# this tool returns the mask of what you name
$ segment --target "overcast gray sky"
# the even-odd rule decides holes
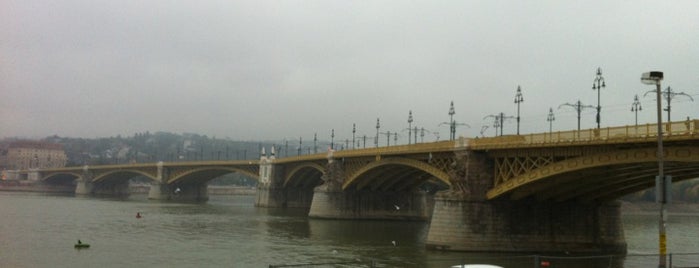
[[[494,136],[493,121],[485,116],[502,112],[509,116],[516,116],[514,97],[519,84],[525,97],[521,107],[521,133],[548,131],[547,113],[550,106],[555,112],[554,130],[575,129],[577,122],[575,109],[558,105],[580,101],[587,105],[597,105],[597,91],[591,90],[597,67],[601,67],[607,86],[601,91],[602,127],[633,124],[634,114],[630,110],[634,95],[640,94],[643,107],[638,119],[643,123],[655,122],[655,98],[642,94],[655,88],[639,83],[641,73],[656,69],[665,72],[664,85],[693,96],[694,102],[680,95],[672,101],[672,119],[699,118],[699,1],[256,1],[160,1],[64,0],[60,1],[0,0],[0,137],[42,137],[50,135],[91,138],[133,134],[148,131],[190,132],[242,140],[312,138],[316,132],[320,139],[330,139],[330,130],[335,128],[336,140],[351,138],[352,122],[357,124],[357,135],[375,136],[376,118],[381,119],[381,131],[401,132],[401,141],[406,143],[408,110],[413,110],[414,125],[439,133],[442,140],[448,138],[448,114],[450,101],[455,101],[455,121],[472,126],[458,128],[457,136],[478,136],[483,125],[489,126],[485,136]],[[582,128],[595,128],[595,109],[582,112]],[[505,135],[516,132],[516,120],[505,122]]]

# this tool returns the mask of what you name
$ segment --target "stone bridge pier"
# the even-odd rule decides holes
[[[328,160],[326,172],[323,176],[324,183],[314,189],[313,196],[309,213],[309,217],[335,219],[366,219],[397,220],[426,220],[430,217],[426,193],[414,190],[398,191],[382,191],[362,190],[342,189],[342,184],[347,178],[342,161],[335,161],[330,153]]]
[[[256,196],[255,205],[260,207],[279,208],[310,208],[313,195],[313,189],[300,187],[284,186],[285,167],[274,163],[276,158],[273,147],[269,157],[266,156],[264,148],[260,159],[259,180]]]
[[[152,200],[165,200],[191,202],[205,202],[209,200],[208,191],[208,183],[204,180],[193,180],[185,182],[177,182],[169,183],[170,179],[170,173],[167,168],[164,167],[162,162],[160,162],[156,165],[157,169],[156,178],[151,184],[150,189],[147,197]]]
[[[486,193],[492,186],[493,163],[484,152],[466,151],[464,155],[457,156],[458,164],[453,173],[452,189],[437,193],[426,244],[428,248],[455,251],[488,252],[537,252],[604,253],[626,253],[626,245],[622,228],[620,206],[617,202],[604,203],[552,202],[538,201],[534,198],[515,201],[505,198],[490,200],[486,199]]]

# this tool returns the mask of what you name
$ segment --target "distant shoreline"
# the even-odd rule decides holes
[[[59,193],[75,193],[75,186],[61,186],[49,185],[28,181],[0,181],[0,191],[21,192]],[[256,191],[255,187],[233,186],[216,186],[208,185],[208,195],[254,195]],[[150,186],[146,185],[130,185],[130,194],[146,194],[149,192]]]

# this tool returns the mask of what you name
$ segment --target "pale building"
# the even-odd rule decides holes
[[[11,142],[3,148],[0,148],[0,170],[22,170],[40,168],[51,168],[64,167],[67,161],[67,157],[61,144],[38,141],[21,140]]]

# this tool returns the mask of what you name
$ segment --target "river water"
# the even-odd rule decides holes
[[[488,262],[510,267],[534,267],[532,257],[486,254],[469,254],[426,250],[424,244],[429,225],[423,222],[375,221],[351,221],[308,219],[303,210],[254,208],[254,196],[211,196],[209,202],[204,204],[188,204],[148,201],[145,195],[133,195],[127,199],[104,199],[30,193],[0,192],[0,267],[267,267],[271,265],[328,262],[357,262],[349,265],[329,265],[313,267],[369,267],[373,260],[374,267],[447,267],[461,263]],[[541,257],[553,267],[657,267],[657,256],[641,256],[637,254],[657,254],[657,215],[653,214],[624,215],[625,233],[630,255],[625,258],[614,257],[586,262],[582,260],[568,261],[564,259]],[[668,231],[668,251],[673,252],[699,252],[699,213],[670,215]],[[674,266],[699,266],[699,256],[673,254]],[[91,245],[90,249],[75,250],[74,245],[78,239]],[[138,220],[135,216],[138,211],[143,217]]]

